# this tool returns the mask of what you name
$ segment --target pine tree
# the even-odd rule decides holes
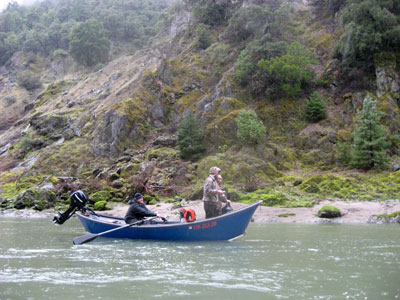
[[[317,92],[313,92],[310,96],[309,100],[307,101],[306,108],[306,119],[311,122],[315,123],[326,118],[326,111],[325,106],[320,96]]]
[[[375,167],[384,168],[387,161],[389,160],[386,155],[386,152],[390,144],[386,139],[384,126],[379,123],[383,113],[378,111],[376,107],[376,103],[371,96],[367,96],[364,100],[362,110],[359,110],[355,118],[356,125],[353,134],[353,166],[364,169],[370,169]]]
[[[182,159],[188,159],[193,161],[198,159],[206,150],[203,141],[204,136],[203,133],[196,122],[191,112],[187,117],[182,123],[178,131],[178,144],[181,154]]]

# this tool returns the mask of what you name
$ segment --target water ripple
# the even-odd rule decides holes
[[[7,238],[1,240],[0,249],[0,299],[59,299],[58,295],[67,295],[71,299],[112,299],[116,296],[124,298],[134,296],[139,299],[176,299],[189,297],[199,299],[211,298],[224,299],[326,299],[338,300],[347,299],[398,299],[400,294],[398,279],[400,275],[400,247],[397,240],[400,232],[398,227],[383,227],[311,226],[253,226],[245,238],[234,242],[194,243],[177,243],[99,239],[94,242],[79,246],[71,245],[71,239],[81,233],[81,227],[72,228],[62,227],[62,232],[50,229],[45,237],[32,231],[29,238],[21,238],[18,223],[9,222],[0,224],[7,227]],[[42,221],[33,221],[31,228],[47,228]]]

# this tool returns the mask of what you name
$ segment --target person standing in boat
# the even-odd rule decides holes
[[[228,198],[227,200],[226,192],[227,191],[223,190],[223,179],[221,175],[222,174],[218,174],[216,178],[220,191],[221,189],[224,193],[218,195],[219,204],[218,207],[218,215],[221,215],[227,212],[232,210],[231,207],[231,202]],[[222,203],[225,203],[225,206],[223,207]]]
[[[139,193],[134,194],[134,199],[129,201],[130,206],[125,216],[125,222],[128,224],[143,220],[147,217],[157,217],[162,219],[165,220],[165,218],[150,210],[145,206],[144,202],[143,195]]]
[[[203,200],[206,219],[218,216],[218,215],[222,214],[221,209],[221,203],[218,196],[224,194],[224,191],[220,189],[220,187],[218,183],[217,178],[221,169],[217,167],[211,167],[209,171],[209,176],[206,178],[203,189]]]

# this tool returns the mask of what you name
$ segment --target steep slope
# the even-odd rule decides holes
[[[140,191],[159,196],[178,195],[195,199],[201,194],[201,184],[211,166],[218,165],[224,170],[224,177],[231,191],[231,198],[251,201],[256,196],[267,204],[296,206],[309,205],[320,195],[329,195],[328,182],[334,182],[332,188],[336,197],[351,198],[356,194],[354,190],[342,190],[340,185],[348,179],[340,177],[304,178],[300,174],[342,168],[337,145],[351,142],[352,120],[366,93],[374,93],[379,101],[379,106],[387,115],[384,121],[393,135],[398,133],[400,124],[398,106],[399,81],[397,69],[384,61],[376,70],[376,75],[362,80],[363,84],[352,86],[358,76],[346,83],[341,72],[341,62],[332,58],[332,50],[342,31],[337,18],[304,1],[292,1],[288,9],[274,1],[218,1],[229,8],[229,16],[241,17],[240,13],[253,4],[264,4],[284,10],[278,26],[254,27],[250,33],[244,32],[245,40],[236,35],[235,22],[227,17],[218,24],[209,25],[210,45],[204,49],[200,48],[197,30],[202,15],[196,14],[196,4],[190,1],[176,7],[169,23],[159,34],[154,46],[129,54],[123,53],[100,68],[80,68],[68,57],[56,63],[38,56],[33,59],[23,53],[15,54],[1,70],[1,94],[13,94],[22,103],[3,104],[14,102],[11,98],[2,102],[2,109],[8,117],[0,127],[0,159],[2,207],[19,207],[32,206],[40,209],[62,204],[71,190],[82,188],[89,193],[93,202],[100,210],[110,201],[125,201],[133,192]],[[277,35],[269,43],[296,41],[317,58],[312,68],[316,75],[294,96],[280,93],[270,94],[268,85],[263,87],[263,93],[255,93],[259,87],[250,82],[246,87],[237,80],[237,63],[243,52],[263,40],[265,32]],[[194,114],[199,125],[204,130],[207,153],[199,162],[183,161],[179,156],[176,133],[182,121],[190,112]],[[238,142],[236,118],[242,109],[254,109],[267,129],[267,135],[254,146]],[[328,118],[316,124],[309,124],[304,116],[306,101],[312,91],[317,91],[323,98],[327,108]],[[41,74],[44,85],[29,93],[15,83],[18,72],[27,67]],[[393,144],[391,151],[396,163],[397,144]],[[264,187],[254,195],[241,193]],[[384,197],[395,194],[397,188],[392,188]],[[300,188],[291,190],[294,184]]]

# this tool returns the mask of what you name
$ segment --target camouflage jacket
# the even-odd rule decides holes
[[[218,202],[218,195],[217,191],[219,190],[219,187],[217,182],[213,175],[209,175],[205,181],[203,191],[203,201],[206,202]]]

